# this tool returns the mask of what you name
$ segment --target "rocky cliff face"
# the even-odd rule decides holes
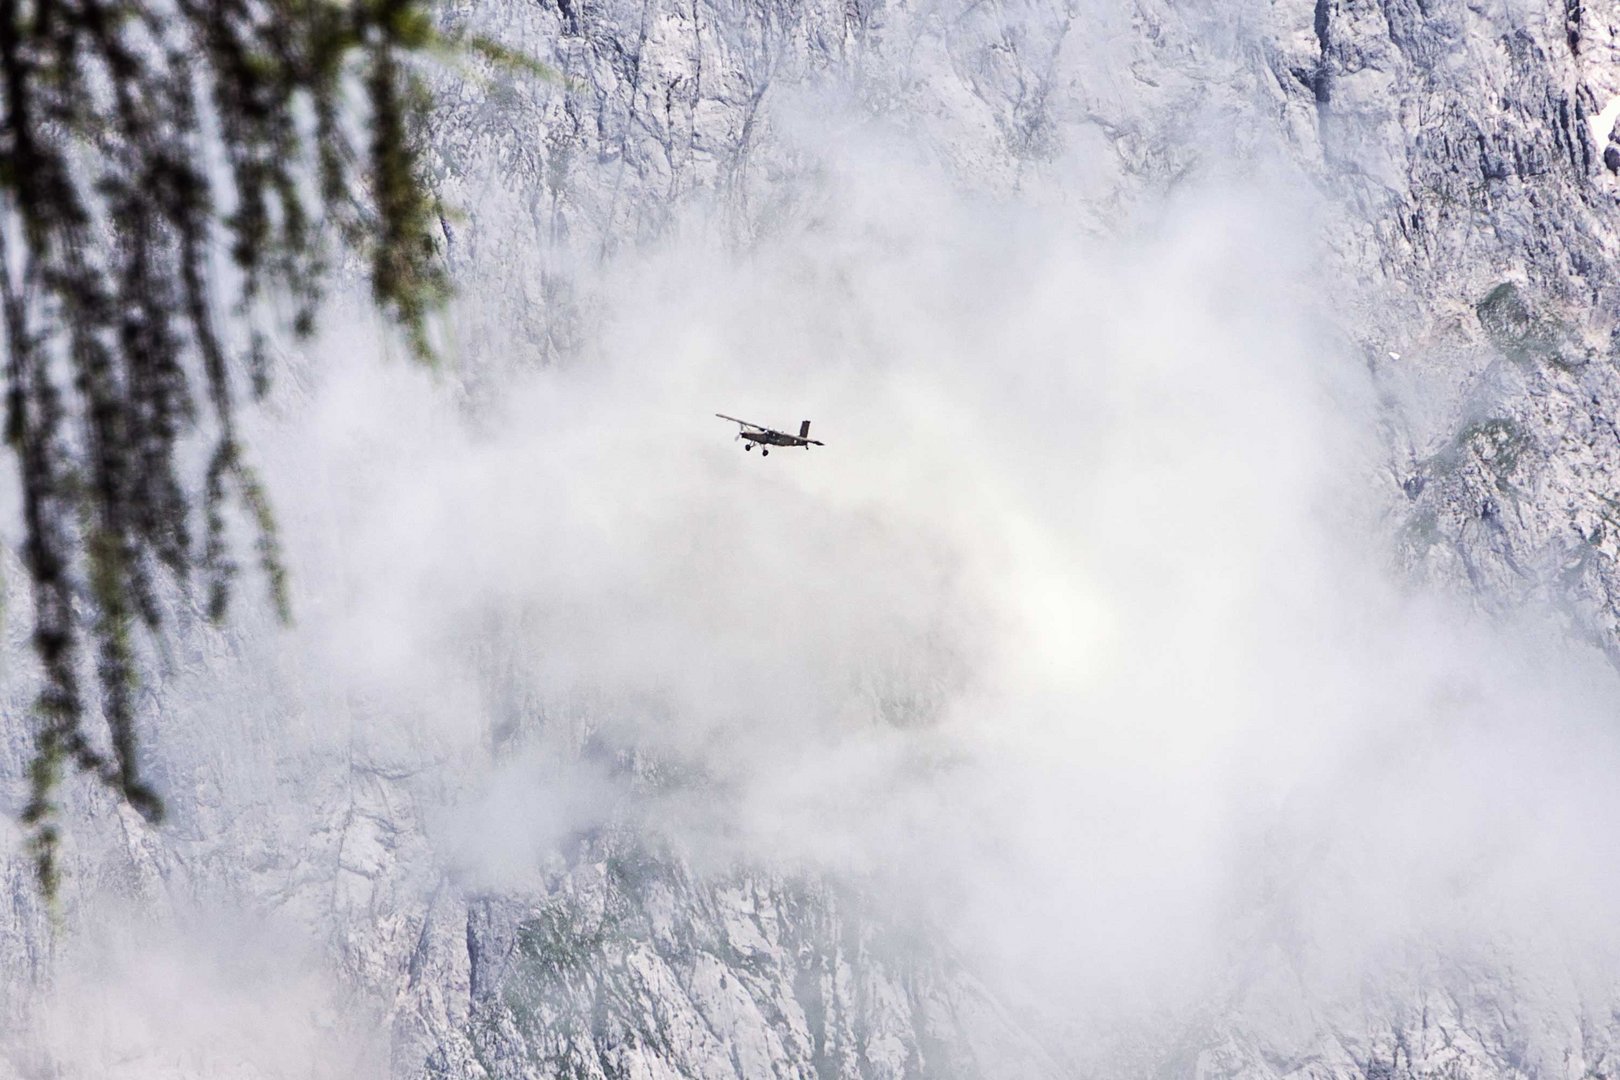
[[[371,585],[357,568],[433,529],[432,515],[388,517],[386,476],[299,473],[269,449],[270,470],[340,506],[292,516],[310,560],[331,562],[301,597],[316,632],[289,644],[251,613],[230,633],[189,625],[147,703],[165,731],[151,753],[180,813],[158,832],[84,794],[63,924],[53,933],[14,842],[3,866],[0,941],[7,1068],[18,1076],[819,1077],[1174,1075],[1210,1077],[1609,1076],[1620,1048],[1620,985],[1553,964],[1533,943],[1408,935],[1374,964],[1342,965],[1267,898],[1192,1006],[1137,1009],[1105,1038],[983,961],[994,926],[882,901],[882,872],[840,873],[757,842],[715,853],[681,828],[682,793],[746,785],[714,747],[731,729],[661,744],[613,717],[676,707],[644,696],[634,670],[660,663],[655,637],[625,671],[594,672],[595,702],[553,690],[579,673],[531,660],[598,629],[589,611],[619,580],[581,578],[579,608],[567,617],[496,604],[501,591],[422,599],[428,576]],[[555,79],[472,62],[436,77],[440,103],[427,135],[444,205],[445,252],[460,284],[448,389],[474,430],[500,412],[512,384],[544,371],[584,381],[626,331],[621,298],[646,260],[681,260],[685,242],[735,265],[820,238],[918,255],[905,272],[932,273],[930,216],[958,198],[996,218],[1008,204],[1045,206],[1100,246],[1163,230],[1157,210],[1198,184],[1302,192],[1312,260],[1284,262],[1325,348],[1361,357],[1378,400],[1379,452],[1370,487],[1406,574],[1500,612],[1535,602],[1562,613],[1571,632],[1620,657],[1620,525],[1611,478],[1620,456],[1620,6],[1610,0],[1284,0],[1233,3],[964,0],[955,3],[489,0],[446,4],[444,17],[545,62]],[[842,693],[874,702],[861,722],[906,733],[948,723],[960,685],[947,617],[931,609],[875,639],[920,664],[816,655]],[[465,831],[507,834],[519,796],[468,818],[451,813],[521,760],[517,784],[544,783],[550,757],[588,763],[598,793],[517,828],[544,835],[469,867]],[[806,260],[799,280],[833,295],[820,319],[791,329],[816,349],[861,340],[861,290],[885,284],[848,259]],[[420,483],[479,488],[497,468],[411,390],[402,409],[423,444],[455,443],[447,465],[386,439]],[[340,430],[363,390],[309,391],[319,366],[292,359],[278,409],[335,446],[373,434]],[[542,398],[529,423],[563,434],[532,461],[574,502],[536,511],[589,517],[592,495],[550,475],[602,467],[569,433],[570,398]],[[419,670],[367,647],[374,625],[338,617],[354,604],[425,624]],[[7,664],[5,775],[20,776],[27,679]],[[960,294],[990,304],[1031,280],[992,259]],[[746,512],[729,525],[649,541],[748,549]],[[1263,237],[1234,274],[1278,275]],[[473,535],[461,556],[508,570],[534,555],[489,556]],[[918,594],[950,594],[944,573],[901,582]],[[994,353],[995,381],[1019,382],[1018,357]],[[1051,860],[1083,862],[1059,824]],[[6,657],[21,657],[23,627],[10,618]],[[647,304],[684,302],[660,277]],[[264,1034],[267,1009],[298,1019]],[[389,608],[389,586],[418,600]],[[1336,965],[1366,976],[1339,986]]]

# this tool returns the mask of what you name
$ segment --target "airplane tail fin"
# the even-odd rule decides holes
[[[810,430],[811,422],[810,420],[805,420],[801,422],[799,433],[799,438],[803,439],[807,438]]]

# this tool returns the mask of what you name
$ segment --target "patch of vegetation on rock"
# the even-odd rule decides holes
[[[1492,345],[1507,358],[1517,364],[1528,366],[1540,360],[1566,370],[1572,370],[1584,366],[1588,358],[1566,325],[1537,313],[1520,287],[1513,282],[1504,282],[1494,287],[1475,307],[1476,314]]]
[[[1516,470],[1523,453],[1530,445],[1528,438],[1516,422],[1507,418],[1493,418],[1467,426],[1458,436],[1458,445],[1469,449],[1493,474],[1500,485],[1506,483]]]
[[[1493,417],[1468,424],[1453,437],[1448,445],[1424,464],[1423,475],[1430,480],[1451,476],[1467,459],[1477,460],[1491,475],[1497,487],[1505,492],[1510,491],[1512,479],[1524,453],[1531,445],[1531,441],[1517,421],[1507,417]]]

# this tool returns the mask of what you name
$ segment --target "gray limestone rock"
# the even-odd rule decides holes
[[[1534,601],[1570,612],[1571,628],[1620,660],[1620,117],[1620,8],[1614,0],[1275,0],[1269,3],[1047,0],[452,0],[442,16],[544,62],[555,82],[474,59],[436,76],[429,163],[444,203],[444,252],[460,286],[455,375],[476,410],[514,369],[587,364],[604,309],[595,272],[699,221],[739,252],[818,213],[822,114],[848,114],[905,131],[957,185],[990,197],[1064,198],[1099,233],[1203,170],[1239,172],[1273,159],[1322,200],[1323,277],[1342,302],[1331,318],[1389,390],[1385,489],[1408,572],[1495,610]],[[86,916],[108,889],[184,919],[187,903],[221,899],[308,930],[340,973],[339,1006],[387,1044],[366,1059],[375,1074],[454,1080],[559,1077],[1043,1077],[1091,1072],[1246,1078],[1610,1076],[1620,1051],[1620,994],[1526,977],[1510,960],[1426,945],[1424,976],[1325,1000],[1305,991],[1301,961],[1268,939],[1196,1022],[1095,1059],[1066,1039],[1061,1020],[1007,1001],[929,926],[900,926],[840,883],[753,865],[709,866],[629,825],[577,835],[526,884],[476,889],[434,859],[428,808],[444,798],[432,771],[453,762],[334,736],[257,787],[235,764],[178,752],[153,767],[169,788],[196,793],[174,822],[157,832],[95,800],[79,808],[65,920]],[[0,865],[0,1075],[46,1075],[31,998],[52,947],[50,921],[30,890],[24,852],[13,842]],[[1,685],[4,775],[21,776],[27,680],[10,664]],[[199,672],[254,648],[243,634],[188,627],[180,669]],[[1396,388],[1416,378],[1439,407],[1409,412]],[[244,718],[251,745],[274,746],[279,722]],[[17,620],[7,621],[7,658],[23,654]],[[659,766],[613,760],[642,784]],[[514,691],[514,724],[538,722]]]

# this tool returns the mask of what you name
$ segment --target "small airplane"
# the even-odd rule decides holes
[[[807,420],[802,421],[797,436],[721,414],[714,414],[719,418],[735,423],[739,425],[738,437],[746,441],[745,450],[751,450],[756,443],[761,445],[762,456],[768,456],[770,446],[798,446],[807,448],[812,445],[823,446],[822,442],[808,438],[811,422]]]

